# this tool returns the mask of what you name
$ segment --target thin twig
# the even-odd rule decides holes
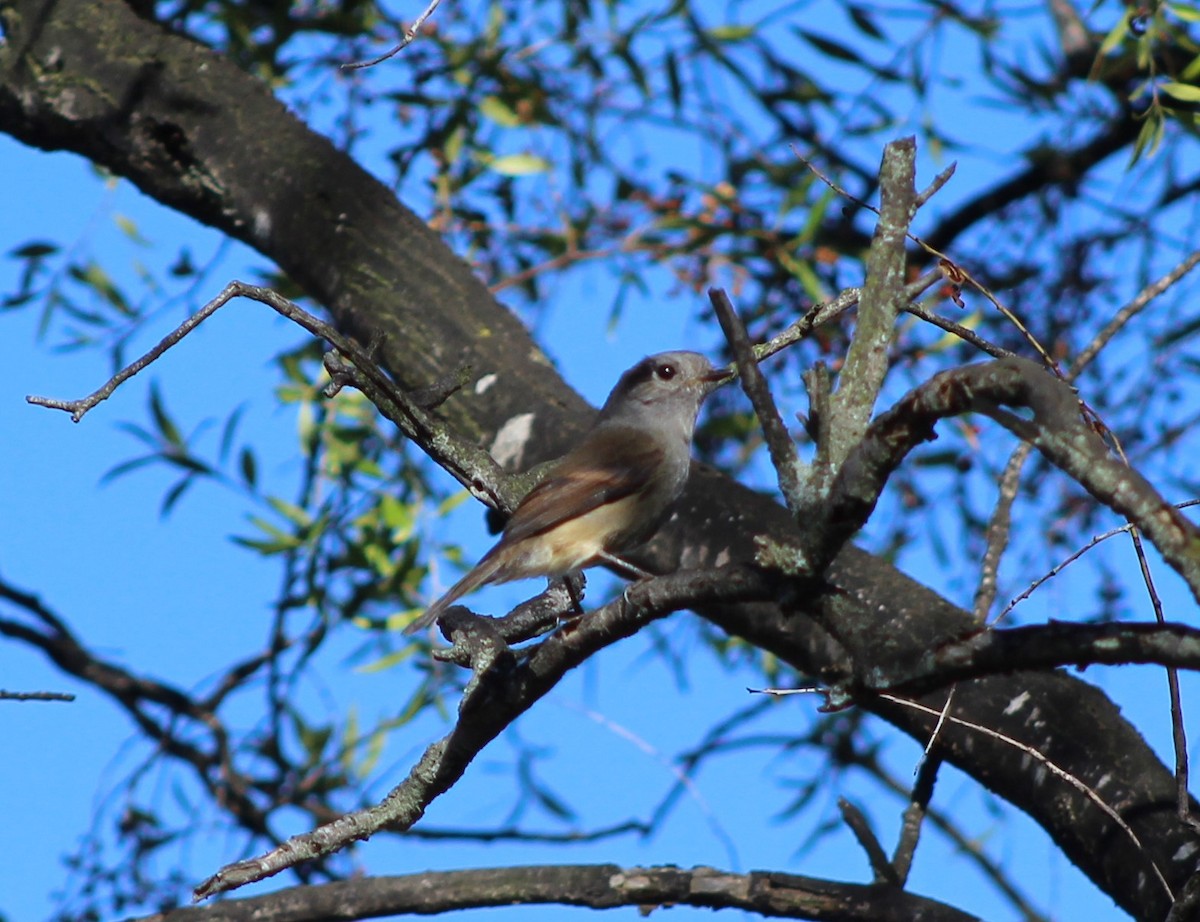
[[[115,391],[117,387],[156,360],[218,309],[236,297],[244,297],[265,304],[332,346],[338,355],[327,355],[325,364],[337,380],[348,381],[364,392],[375,405],[410,438],[422,445],[431,458],[455,477],[477,498],[494,508],[510,509],[518,497],[513,496],[510,481],[487,452],[458,437],[406,394],[376,364],[366,350],[331,326],[319,320],[273,290],[233,280],[212,300],[144,355],[112,377],[104,386],[85,398],[70,400],[37,396],[27,396],[28,403],[69,412],[76,422]]]
[[[723,288],[711,288],[708,293],[718,320],[735,357],[742,387],[752,404],[763,431],[773,465],[776,471],[780,488],[790,511],[795,517],[802,507],[803,479],[801,475],[801,465],[794,442],[780,416],[769,387],[755,359],[746,330]]]
[[[1174,894],[1161,871],[1134,831],[1113,808],[1106,803],[1097,793],[1069,772],[1059,766],[1035,748],[989,727],[947,714],[946,720],[960,727],[977,732],[1018,750],[1046,767],[1048,771],[1075,789],[1093,803],[1123,831],[1133,843],[1147,858],[1156,878],[1169,898],[1174,898]],[[881,692],[877,695],[882,699],[903,707],[912,709],[938,719],[940,710],[906,698]],[[767,688],[750,691],[775,696],[782,696],[804,693],[811,693],[813,689],[807,687],[803,689]]]
[[[998,573],[1003,555],[1008,546],[1011,533],[1011,512],[1018,495],[1021,475],[1024,465],[1032,450],[1032,446],[1026,442],[1021,442],[1014,449],[999,480],[997,499],[987,526],[985,550],[975,594],[973,608],[975,619],[981,626],[986,623],[998,590]]]
[[[1181,696],[1177,668],[1166,666],[1168,685],[1174,755],[1177,804],[1177,814],[1181,822],[1195,829],[1200,829],[1200,824],[1191,816],[1189,786],[1189,759]],[[1158,624],[1166,624],[1160,595],[1156,588],[1141,538],[1140,529],[1134,525],[1129,532],[1145,587]],[[1122,461],[1129,467],[1130,463],[1119,440],[1114,437],[1114,445]]]
[[[861,288],[847,288],[832,299],[813,306],[798,320],[765,343],[755,347],[755,359],[761,361],[805,338],[817,327],[828,322],[858,304]]]
[[[1112,339],[1140,312],[1200,263],[1200,250],[1196,250],[1160,278],[1144,288],[1129,302],[1121,308],[1080,354],[1072,365],[1068,380],[1074,381]],[[1194,828],[1200,828],[1200,824],[1191,816],[1190,809],[1188,752],[1177,669],[1166,667],[1172,726],[1178,816],[1182,822]],[[1158,623],[1165,623],[1161,601],[1155,587],[1138,529],[1132,526],[1129,531],[1141,572]],[[1120,443],[1114,436],[1113,443],[1123,461],[1128,465],[1128,460]]]
[[[365,61],[349,63],[341,65],[341,70],[354,70],[374,66],[389,59],[397,54],[414,41],[424,23],[438,7],[442,0],[432,0],[426,8],[405,31],[401,41],[387,52],[375,58]]]
[[[813,306],[798,320],[763,344],[754,347],[755,359],[761,361],[808,337],[814,329],[834,319],[858,304],[861,294],[861,288],[854,287],[845,289],[832,299]],[[910,305],[926,291],[945,277],[936,267],[905,286],[904,297]],[[920,308],[911,312],[941,326],[941,318],[934,319]],[[950,325],[954,328],[942,327],[952,333],[962,328],[955,324]]]
[[[866,853],[874,878],[874,883],[900,887],[901,882],[890,862],[885,851],[861,810],[847,799],[841,796],[838,800],[838,806],[844,821]]]
[[[1148,285],[1129,302],[1121,308],[1071,364],[1071,369],[1066,380],[1073,382],[1096,357],[1099,353],[1126,324],[1153,301],[1200,264],[1200,249],[1190,255],[1162,277]]]
[[[915,208],[919,209],[931,199],[952,177],[956,170],[957,162],[953,162],[940,173],[931,182],[926,188],[917,194],[915,201]]]
[[[918,304],[911,303],[902,308],[902,310],[955,336],[994,358],[1005,358],[1013,355],[1013,353],[988,341],[967,327],[928,311]]]
[[[59,409],[70,413],[73,422],[79,423],[85,414],[101,402],[107,399],[119,386],[155,361],[228,301],[242,293],[237,287],[242,285],[238,282],[232,282],[214,299],[188,318],[147,353],[116,374],[103,386],[85,398],[77,400],[67,400],[31,395],[26,398],[28,403],[53,409]]]
[[[1048,368],[1062,377],[1062,373],[1048,352],[1018,317],[997,298],[985,285],[943,253],[906,229],[905,236],[932,255],[944,261],[983,295],[1021,334],[1042,359]],[[793,152],[819,179],[844,198],[878,215],[880,210],[850,193],[825,174],[814,164],[801,155],[793,148]],[[913,198],[918,207],[939,188],[940,174],[926,191]]]
[[[927,749],[919,763],[916,777],[909,799],[909,805],[904,812],[901,831],[891,863],[902,888],[907,882],[923,824],[933,795],[936,779],[943,758]]]
[[[1011,601],[992,623],[993,627],[1017,605],[1029,597],[1046,582],[1055,577],[1067,567],[1100,543],[1122,533],[1130,531],[1134,526],[1128,522],[1095,536],[1087,543],[1037,579]],[[1177,504],[1175,508],[1182,509],[1200,504],[1200,499],[1194,499]]]
[[[76,698],[75,694],[55,692],[12,692],[0,689],[0,701],[16,701],[20,702],[35,701],[64,702],[73,702]]]

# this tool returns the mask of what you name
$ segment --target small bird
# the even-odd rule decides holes
[[[623,374],[606,401],[593,427],[576,447],[558,461],[546,478],[520,501],[497,544],[471,570],[404,630],[411,635],[435,622],[454,602],[484,585],[538,576],[560,577],[637,546],[652,535],[685,487],[690,465],[690,449],[699,407],[706,396],[732,376],[696,352],[678,351],[648,356]]]

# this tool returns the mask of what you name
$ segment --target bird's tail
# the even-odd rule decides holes
[[[441,597],[431,604],[424,613],[404,628],[403,633],[413,634],[433,624],[459,599],[501,576],[501,571],[504,566],[503,555],[494,552],[501,549],[497,547],[483,557],[475,567],[456,583]]]

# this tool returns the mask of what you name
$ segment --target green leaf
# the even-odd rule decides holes
[[[131,459],[116,465],[105,472],[100,479],[101,484],[106,483],[158,460],[160,456],[156,454],[146,455]]]
[[[354,771],[354,750],[359,742],[358,708],[352,704],[347,712],[346,723],[342,733],[342,742],[340,759],[343,772],[348,775]]]
[[[141,234],[137,227],[136,223],[129,217],[118,213],[114,215],[114,222],[117,226],[129,239],[138,244],[144,246],[149,246],[150,241]]]
[[[56,244],[46,241],[34,241],[23,245],[9,252],[10,257],[24,260],[41,259],[59,252],[61,248]]]
[[[488,96],[480,102],[480,113],[486,118],[503,127],[515,127],[521,124],[520,117],[503,101],[495,96]]]
[[[809,209],[804,225],[797,236],[797,242],[804,243],[811,243],[815,238],[822,225],[829,207],[838,194],[831,188],[826,185],[817,200]]]
[[[1116,48],[1125,38],[1129,32],[1129,26],[1134,10],[1130,8],[1125,11],[1122,17],[1113,27],[1103,40],[1097,53],[1097,60],[1104,57]]]
[[[396,570],[396,566],[389,555],[388,551],[376,543],[361,544],[361,552],[371,569],[383,580],[390,579]]]
[[[160,391],[156,382],[151,384],[150,393],[150,408],[155,426],[164,443],[179,448],[183,448],[185,444],[180,431],[166,410]]]
[[[275,511],[294,524],[301,527],[308,527],[312,522],[312,517],[306,510],[290,502],[279,497],[272,496],[267,498],[267,502]]]
[[[390,531],[393,542],[400,543],[406,540],[412,535],[416,519],[415,504],[406,503],[389,493],[384,492],[379,498],[379,509],[383,522]]]
[[[1188,4],[1178,3],[1170,3],[1166,5],[1173,15],[1182,20],[1188,22],[1200,22],[1200,8]]]
[[[571,821],[577,819],[576,813],[563,801],[546,788],[539,785],[534,787],[533,793],[535,798],[546,811],[556,818]]]
[[[403,648],[379,658],[356,669],[359,673],[368,674],[387,670],[410,658],[417,650],[416,645],[410,644]]]
[[[886,40],[886,36],[874,22],[866,9],[856,5],[850,5],[847,10],[853,22],[860,31],[874,39],[882,41]]]
[[[466,131],[461,125],[453,130],[447,139],[443,147],[442,153],[447,165],[452,165],[456,164],[462,155],[466,138]]]
[[[251,525],[260,529],[274,538],[281,550],[291,550],[304,544],[297,535],[283,531],[283,529],[257,515],[251,515],[250,520]]]
[[[677,115],[681,112],[683,92],[677,57],[673,51],[668,51],[665,58],[666,70],[668,82],[668,88],[674,110]]]
[[[515,154],[499,157],[487,164],[488,168],[495,172],[508,176],[523,176],[547,172],[550,168],[550,163],[542,157],[530,154]]]
[[[1167,82],[1160,85],[1160,89],[1165,93],[1178,100],[1186,102],[1200,102],[1200,86],[1174,82]]]
[[[807,30],[796,28],[795,32],[820,51],[829,57],[862,66],[865,62],[862,57],[852,49],[836,41]]]
[[[300,542],[293,540],[271,540],[253,539],[241,536],[234,536],[230,539],[238,545],[258,552],[264,556],[268,556],[296,549],[301,546]]]
[[[733,42],[745,40],[753,36],[756,31],[756,27],[752,25],[725,25],[711,28],[705,31],[709,37],[720,42]]]
[[[222,462],[229,456],[238,425],[246,407],[242,404],[234,410],[223,426],[218,456]]]
[[[186,491],[194,482],[194,478],[190,476],[186,476],[174,485],[167,493],[164,497],[160,510],[160,516],[166,517],[181,498]]]
[[[357,766],[355,773],[359,779],[367,779],[377,764],[383,752],[387,736],[382,728],[372,733],[368,738],[366,751]]]
[[[444,516],[464,503],[472,495],[464,489],[456,492],[444,500],[437,506],[436,513],[439,518]]]
[[[333,728],[329,725],[309,726],[298,713],[293,711],[291,714],[294,731],[309,760],[309,764],[316,765],[322,761],[322,756],[333,734]]]
[[[1130,158],[1129,165],[1131,166],[1139,160],[1144,152],[1149,158],[1155,154],[1165,135],[1165,120],[1160,107],[1155,107],[1149,111],[1136,140]]]
[[[121,313],[131,317],[135,313],[127,300],[117,287],[107,272],[93,260],[84,266],[72,265],[68,270],[70,276],[86,286]]]
[[[257,485],[257,467],[254,453],[247,446],[241,450],[239,459],[241,475],[246,485],[252,489],[256,489]]]
[[[171,465],[182,469],[192,474],[197,474],[207,476],[215,476],[215,470],[204,462],[182,451],[174,451],[168,450],[160,454],[161,459]]]

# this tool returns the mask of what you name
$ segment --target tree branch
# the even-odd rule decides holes
[[[888,886],[847,884],[772,872],[737,874],[701,867],[688,870],[673,867],[623,868],[615,865],[514,867],[429,873],[399,877],[380,877],[303,887],[247,899],[224,901],[210,906],[185,908],[154,916],[152,922],[316,922],[327,919],[355,920],[408,913],[426,915],[487,906],[562,904],[600,909],[681,905],[719,909],[737,909],[767,917],[855,922],[911,922],[914,918],[934,922],[967,922],[976,918],[946,905]]]
[[[461,708],[458,722],[449,735],[429,746],[408,776],[377,805],[345,815],[306,834],[293,837],[265,855],[226,866],[195,888],[197,901],[269,877],[304,861],[321,857],[382,830],[403,831],[417,822],[431,802],[455,784],[477,754],[515,719],[549,691],[569,671],[605,647],[636,632],[643,625],[689,605],[705,602],[730,602],[766,598],[770,593],[770,582],[763,574],[739,566],[683,572],[631,584],[623,596],[536,645],[518,664],[500,674],[477,676],[484,692],[472,695],[473,706]]]
[[[1139,473],[1112,456],[1098,435],[1083,423],[1078,411],[1078,400],[1068,387],[1027,359],[1011,358],[943,372],[911,392],[892,409],[880,416],[839,473],[830,503],[832,524],[847,540],[868,518],[888,477],[912,448],[933,437],[937,420],[971,411],[983,412],[1035,447],[1098,500],[1129,519],[1145,533],[1170,565],[1186,580],[1195,597],[1200,601],[1200,532],[1174,506],[1166,502]],[[1003,404],[1025,407],[1033,411],[1033,420],[1022,419],[998,408]]]
[[[913,138],[890,143],[885,150],[880,171],[881,203],[879,220],[866,263],[866,279],[861,293],[856,327],[839,380],[838,388],[832,396],[831,444],[818,446],[819,451],[826,454],[830,467],[836,470],[865,433],[889,364],[889,350],[895,331],[896,316],[906,302],[904,295],[906,260],[905,246],[909,225],[915,213],[916,192],[914,186],[916,146]]]

